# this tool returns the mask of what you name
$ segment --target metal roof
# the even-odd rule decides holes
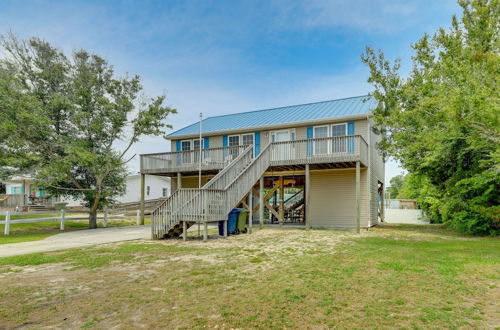
[[[261,110],[209,117],[203,120],[203,133],[249,128],[252,127],[262,127],[306,121],[339,117],[346,117],[367,114],[376,107],[376,100],[367,96],[360,96],[327,101],[297,105]],[[199,133],[199,122],[190,125],[176,131],[167,136],[171,137],[190,135]]]

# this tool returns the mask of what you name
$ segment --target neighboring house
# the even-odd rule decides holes
[[[169,177],[156,176],[147,175],[145,178],[145,200],[159,199],[168,197],[170,194],[171,186]],[[127,176],[126,191],[125,195],[118,197],[117,200],[119,203],[123,203],[138,202],[140,199],[140,175],[139,174],[135,175]]]
[[[14,177],[5,181],[6,189],[6,195],[0,195],[0,206],[11,207],[16,207],[41,205],[51,207],[54,203],[59,202],[67,203],[67,206],[80,206],[84,203],[78,199],[74,199],[70,197],[61,197],[55,198],[48,195],[42,185],[35,184],[31,177]],[[170,178],[166,177],[152,176],[146,176],[145,200],[159,199],[170,196]],[[117,203],[123,203],[138,202],[140,199],[140,191],[139,187],[140,175],[131,175],[126,178],[126,190],[125,195],[117,197]]]
[[[27,176],[26,177],[16,176],[4,182],[6,189],[6,194],[1,196],[0,197],[0,206],[11,207],[35,205],[46,206],[53,206],[54,200],[47,195],[43,186],[34,183],[34,181],[31,177]]]
[[[384,162],[375,145],[382,139],[372,129],[373,122],[370,113],[377,105],[374,99],[364,96],[205,118],[202,124],[202,140],[199,139],[199,123],[192,124],[168,135],[173,152],[141,155],[141,173],[172,177],[172,197],[165,201],[153,214],[153,237],[160,238],[178,233],[181,223],[186,222],[186,227],[196,222],[204,223],[224,219],[233,207],[242,206],[252,211],[252,220],[264,223],[294,224],[309,227],[344,228],[366,228],[377,224],[383,216]],[[199,188],[198,172],[201,167],[203,189],[176,189],[181,188]]]

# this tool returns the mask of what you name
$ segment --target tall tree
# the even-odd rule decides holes
[[[2,149],[12,155],[23,153],[22,157],[13,157],[10,168],[20,168],[15,160],[29,156],[30,164],[22,164],[24,169],[31,166],[38,181],[46,186],[53,195],[63,195],[83,199],[90,210],[89,227],[96,228],[97,211],[123,193],[127,173],[126,164],[130,159],[125,158],[130,147],[145,135],[162,135],[168,126],[164,120],[176,110],[164,105],[165,95],[147,99],[143,94],[139,76],[127,77],[117,77],[111,65],[103,58],[83,50],[76,51],[69,57],[45,41],[37,38],[21,41],[11,35],[2,39],[1,45],[7,56],[0,61],[0,72],[5,72],[0,85],[0,105],[5,100],[15,100],[5,106],[10,117],[0,123],[7,126],[13,123],[23,130],[13,129],[7,144]],[[30,118],[28,126],[23,125],[17,115]],[[5,83],[14,86],[9,91],[2,88]],[[126,145],[119,150],[118,145]]]
[[[464,0],[459,2],[463,10],[461,21],[454,15],[449,29],[439,29],[432,37],[426,34],[414,45],[413,68],[406,78],[399,73],[400,64],[399,60],[392,64],[385,57],[382,51],[376,52],[368,46],[361,59],[370,69],[369,81],[374,87],[373,95],[379,102],[379,106],[374,112],[377,129],[383,132],[385,137],[380,146],[383,151],[399,160],[415,177],[432,186],[436,197],[434,220],[443,221],[454,228],[469,232],[497,234],[500,229],[500,208],[499,204],[500,188],[500,89],[498,77],[500,77],[500,51],[499,30],[500,8],[498,0]]]
[[[399,194],[404,182],[405,176],[404,174],[400,174],[395,176],[390,179],[390,185],[387,189],[387,191],[392,199],[398,198]]]

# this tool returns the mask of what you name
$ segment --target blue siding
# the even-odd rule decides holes
[[[203,120],[203,130],[205,133],[233,129],[240,129],[254,127],[263,127],[271,125],[292,123],[303,121],[368,114],[372,110],[376,108],[377,103],[375,99],[365,96],[355,97],[328,101],[269,109],[211,117],[207,118]],[[199,123],[195,123],[170,134],[172,137],[199,133]]]

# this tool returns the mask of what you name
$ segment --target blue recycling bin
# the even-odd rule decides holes
[[[232,235],[236,234],[237,230],[237,224],[238,218],[240,211],[239,209],[234,209],[229,213],[228,218],[227,228],[228,230],[228,234],[232,234]],[[219,221],[219,227],[218,225],[219,231],[219,235],[222,236],[224,235],[224,221]]]

